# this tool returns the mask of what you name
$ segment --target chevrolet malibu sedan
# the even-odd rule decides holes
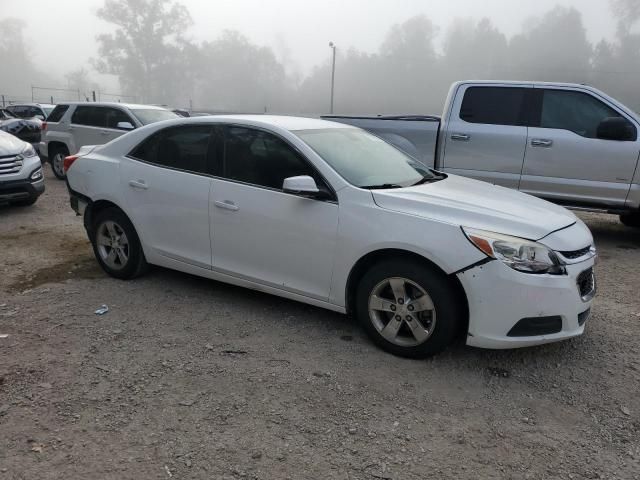
[[[64,161],[73,208],[82,216],[98,262],[109,275],[126,280],[140,275],[152,264],[274,294],[356,317],[375,344],[396,355],[421,358],[441,351],[460,333],[471,346],[490,348],[524,347],[562,340],[583,334],[595,291],[593,268],[596,254],[591,234],[582,221],[566,209],[506,188],[431,170],[372,134],[351,126],[314,119],[270,116],[221,116],[172,120],[143,127],[100,147],[86,147]]]

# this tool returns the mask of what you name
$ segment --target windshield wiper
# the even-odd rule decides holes
[[[442,180],[446,178],[446,174],[440,174],[438,175],[428,176],[424,176],[422,179],[415,183],[410,186],[415,186],[424,184],[438,181]]]
[[[360,188],[373,190],[374,189],[388,189],[401,188],[405,188],[402,185],[386,183],[387,184],[372,185],[364,186],[360,186]]]

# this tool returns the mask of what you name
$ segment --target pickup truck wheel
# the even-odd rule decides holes
[[[137,234],[132,224],[123,212],[115,208],[109,208],[99,212],[94,221],[91,233],[91,239],[95,256],[98,262],[106,273],[116,278],[123,279],[131,279],[141,275],[147,268],[147,263]]]
[[[51,167],[54,174],[58,179],[63,180],[66,178],[66,175],[63,168],[64,162],[64,158],[69,155],[68,150],[64,147],[57,147],[54,151],[50,158]]]
[[[401,259],[382,262],[372,267],[363,277],[358,287],[356,295],[356,315],[365,330],[376,344],[388,352],[399,356],[413,358],[424,358],[438,353],[447,347],[455,337],[462,315],[449,281],[445,275],[433,269]]]
[[[620,221],[625,225],[629,227],[631,227],[640,228],[640,212],[633,212],[635,213],[631,213],[620,215]]]

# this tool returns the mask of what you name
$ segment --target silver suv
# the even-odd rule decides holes
[[[6,132],[0,130],[0,203],[8,203],[21,206],[32,205],[44,191],[44,180],[41,162],[33,146]]]
[[[179,118],[176,114],[166,109],[156,106],[113,103],[78,103],[59,103],[43,124],[40,155],[44,162],[49,161],[57,178],[64,179],[63,161],[65,157],[76,153],[82,146],[91,145],[102,145],[122,135],[128,131],[159,121]]]

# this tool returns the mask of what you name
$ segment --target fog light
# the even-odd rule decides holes
[[[43,173],[42,168],[38,168],[30,175],[30,179],[33,181],[37,181],[42,179],[43,177]]]

